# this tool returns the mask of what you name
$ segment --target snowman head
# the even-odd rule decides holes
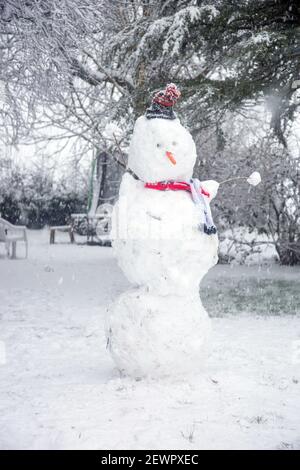
[[[159,92],[154,96],[151,107],[146,111],[146,115],[137,119],[132,138],[130,147],[128,164],[130,169],[134,171],[141,180],[148,182],[156,182],[166,180],[184,180],[192,177],[193,169],[196,159],[196,151],[195,144],[191,135],[181,124],[177,118],[173,110],[173,106],[180,95],[180,93],[175,85],[171,84],[166,87],[166,90]]]

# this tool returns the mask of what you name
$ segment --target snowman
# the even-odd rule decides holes
[[[175,84],[169,84],[166,89],[155,94],[149,109],[136,121],[129,151],[128,170],[122,178],[118,201],[114,208],[112,219],[112,235],[114,252],[121,268],[132,285],[131,289],[121,294],[109,309],[106,324],[107,344],[114,361],[121,373],[135,378],[164,376],[194,373],[201,370],[209,340],[211,322],[200,300],[199,287],[202,277],[217,263],[218,238],[210,209],[210,202],[216,196],[219,184],[214,180],[200,181],[192,178],[196,157],[196,148],[191,134],[181,124],[173,109],[180,93]]]

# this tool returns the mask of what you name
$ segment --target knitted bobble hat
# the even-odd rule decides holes
[[[173,110],[173,106],[177,101],[181,94],[175,84],[171,83],[166,86],[165,90],[160,91],[155,94],[152,100],[151,106],[146,110],[146,118],[151,119],[157,118],[168,119],[172,120],[176,119],[176,115]]]

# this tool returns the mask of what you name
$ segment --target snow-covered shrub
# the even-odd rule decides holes
[[[230,231],[230,254],[223,253],[222,260],[236,258],[240,262],[247,259],[251,255],[269,244],[273,245],[275,253],[282,264],[294,265],[300,263],[300,158],[296,152],[292,153],[290,149],[286,148],[264,129],[265,121],[261,121],[258,113],[252,115],[251,139],[249,132],[245,133],[244,126],[250,124],[245,120],[239,120],[230,115],[222,130],[223,142],[222,149],[218,148],[218,136],[208,138],[204,133],[198,141],[199,164],[196,172],[200,179],[204,180],[209,176],[219,181],[224,180],[232,176],[245,176],[258,169],[262,177],[262,183],[254,187],[239,181],[222,185],[217,196],[213,203],[212,207],[221,237],[227,238]]]
[[[62,225],[69,222],[71,213],[76,212],[82,212],[86,211],[87,197],[86,189],[84,188],[76,193],[61,183],[55,183],[50,175],[44,175],[38,170],[25,171],[18,168],[14,168],[0,173],[0,214],[7,220],[14,224],[24,224],[31,228],[37,229],[47,225]]]

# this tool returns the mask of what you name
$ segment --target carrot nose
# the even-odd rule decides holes
[[[167,157],[173,165],[176,165],[176,161],[172,153],[173,152],[167,151],[166,150],[166,155]]]

